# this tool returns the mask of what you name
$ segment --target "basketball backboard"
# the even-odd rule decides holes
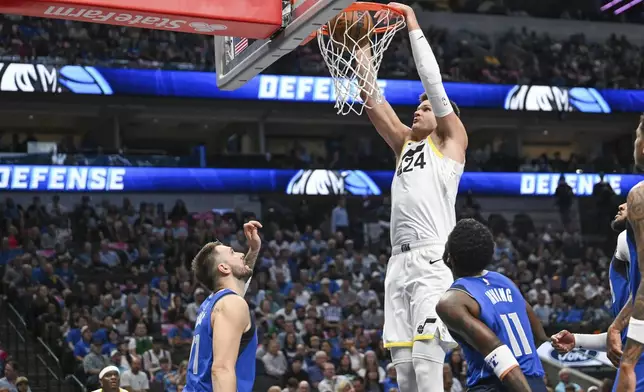
[[[352,4],[355,0],[263,0],[267,3],[272,2],[279,2],[282,9],[282,27],[270,38],[256,40],[252,42],[243,36],[215,36],[215,49],[217,80],[218,88],[225,90],[233,90],[238,88],[282,57],[293,50],[306,41],[310,34],[326,23]]]

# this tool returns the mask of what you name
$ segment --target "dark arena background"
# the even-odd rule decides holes
[[[216,238],[240,251],[247,250],[242,224],[252,218],[262,222],[263,247],[246,300],[256,315],[260,342],[255,391],[313,392],[324,376],[317,365],[327,359],[335,364],[335,374],[353,376],[355,392],[391,392],[397,390],[396,375],[381,341],[384,272],[391,250],[389,238],[390,190],[396,159],[364,115],[336,116],[334,86],[316,45],[300,46],[234,92],[217,89],[213,36],[4,14],[0,16],[0,276],[0,390],[16,391],[17,377],[26,377],[30,391],[88,391],[99,388],[96,370],[113,363],[130,375],[140,367],[152,391],[182,391],[193,327],[204,293],[191,276],[190,263],[202,245]],[[419,0],[412,5],[438,60],[448,96],[459,105],[469,136],[466,170],[461,180],[456,209],[458,218],[471,217],[489,225],[497,246],[491,268],[513,278],[551,335],[562,329],[583,333],[603,333],[611,322],[608,268],[618,238],[609,225],[630,189],[644,178],[633,170],[633,141],[644,108],[643,17],[641,3],[616,16],[613,8],[602,11],[598,2],[526,0]],[[616,373],[605,353],[581,349],[559,356],[547,343],[538,349],[552,391],[609,391]],[[381,91],[404,122],[410,124],[422,90],[405,31],[397,34],[386,52],[379,74]],[[464,391],[466,365],[458,348],[445,357],[445,391]],[[100,341],[101,353],[90,352],[90,342]]]

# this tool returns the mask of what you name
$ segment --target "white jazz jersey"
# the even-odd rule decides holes
[[[408,141],[402,149],[395,174],[392,183],[391,242],[392,246],[416,242],[422,240],[445,244],[448,236],[456,224],[455,204],[459,184],[465,165],[443,156],[432,141],[431,136],[419,142]]]

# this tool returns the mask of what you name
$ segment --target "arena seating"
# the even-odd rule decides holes
[[[427,26],[426,33],[433,47],[446,80],[515,84],[539,84],[564,86],[592,86],[614,88],[639,88],[642,84],[640,53],[642,49],[624,37],[612,36],[602,42],[590,42],[581,31],[564,40],[529,31],[509,31],[505,34],[493,37],[474,31],[460,31],[456,34]],[[0,15],[0,59],[13,62],[28,61],[53,64],[85,64],[126,68],[154,68],[213,71],[213,45],[210,37],[205,36],[128,28],[5,15]],[[322,61],[316,45],[308,45],[286,56],[266,72],[290,74],[328,75],[328,71]],[[405,34],[398,34],[385,56],[379,77],[417,79]],[[542,15],[538,12],[518,12],[508,5],[501,14]],[[547,6],[546,10],[573,17],[564,9]],[[456,11],[472,11],[470,4],[481,2],[463,2],[464,7],[456,7]],[[486,12],[497,9],[484,7],[478,11]],[[554,2],[533,2],[541,6]],[[579,18],[588,18],[582,13]]]
[[[66,372],[91,385],[97,381],[90,372],[100,355],[92,354],[92,343],[98,341],[103,363],[114,362],[125,371],[132,366],[136,354],[141,356],[154,390],[176,391],[185,378],[185,363],[189,353],[191,323],[195,321],[195,308],[206,293],[195,285],[189,270],[191,260],[202,244],[217,238],[244,252],[245,238],[238,229],[252,214],[222,215],[190,211],[179,203],[168,213],[158,210],[152,202],[137,209],[126,200],[119,206],[104,202],[95,206],[85,197],[76,205],[63,205],[53,200],[36,200],[30,205],[18,205],[7,197],[0,205],[6,225],[0,228],[3,239],[0,262],[4,268],[3,291],[9,302],[23,314],[30,329],[56,352]],[[360,376],[367,390],[388,391],[397,384],[381,341],[383,278],[389,251],[386,231],[380,241],[362,242],[355,212],[349,211],[351,225],[341,232],[331,232],[327,223],[310,221],[311,226],[294,228],[273,214],[266,217],[262,251],[247,300],[257,315],[262,343],[256,358],[260,369],[256,390],[264,392],[272,385],[286,386],[305,381],[315,388],[324,377],[318,365],[327,358],[336,365],[336,373]],[[608,257],[598,248],[586,248],[577,233],[536,228],[527,214],[508,222],[499,216],[483,216],[472,198],[459,208],[461,215],[486,220],[496,236],[497,246],[493,268],[513,278],[534,307],[550,333],[564,327],[590,332],[601,329],[611,321],[606,307],[610,300],[606,271]],[[458,350],[447,357],[455,382],[462,382],[464,367]],[[168,351],[150,355],[151,348]]]

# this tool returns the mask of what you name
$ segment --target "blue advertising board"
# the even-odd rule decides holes
[[[318,77],[279,75],[258,75],[236,91],[222,91],[217,88],[215,73],[204,72],[108,68],[70,65],[57,68],[40,64],[0,63],[0,91],[8,91],[87,94],[92,95],[122,95],[214,99],[255,100],[320,103],[335,102],[335,91],[333,81],[330,77]],[[604,113],[619,112],[644,112],[644,90],[619,90],[576,87],[483,84],[446,82],[445,87],[449,96],[462,107],[528,111]],[[384,79],[379,81],[380,87],[387,100],[394,105],[416,105],[423,88],[419,80],[394,80]]]
[[[194,192],[217,193],[274,193],[296,195],[379,195],[388,193],[394,171],[321,170],[235,169],[119,167],[41,166],[19,165],[0,165],[0,191],[99,192],[162,192],[185,193]],[[460,181],[459,193],[470,191],[478,195],[521,196],[549,196],[555,193],[560,175],[555,173],[492,173],[466,172]],[[599,174],[565,174],[565,179],[577,196],[591,196],[594,186],[599,180]],[[626,195],[633,186],[644,179],[644,175],[609,174],[605,176],[605,181],[610,184],[616,194]]]

